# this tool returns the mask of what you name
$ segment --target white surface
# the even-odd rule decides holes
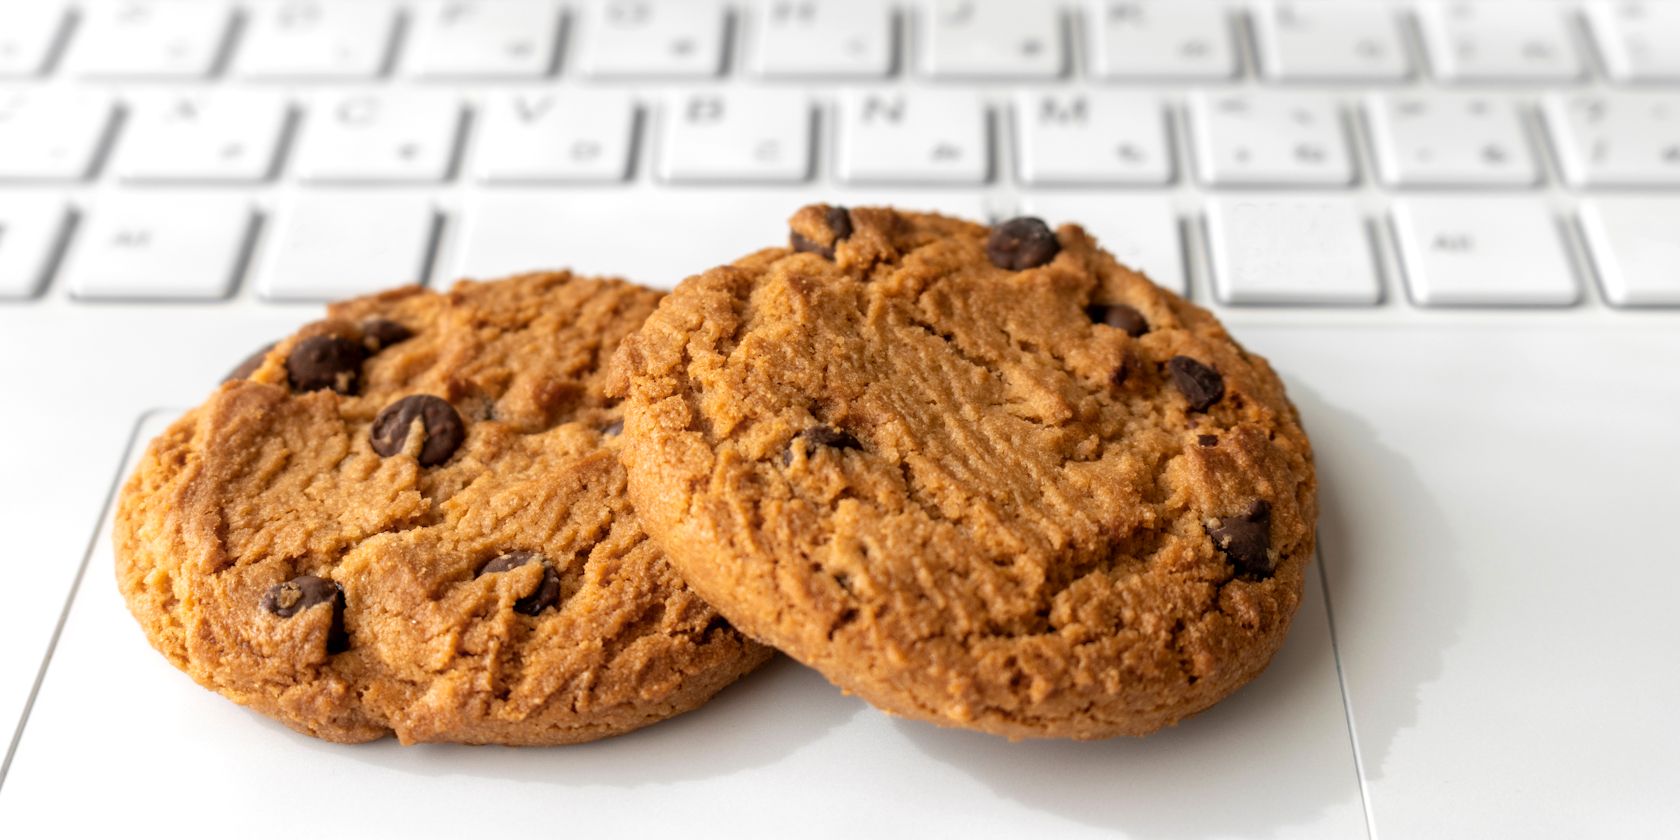
[[[894,68],[895,11],[883,0],[773,0],[756,4],[753,31],[755,35],[751,60],[754,73],[771,78],[859,78],[884,76]]]
[[[1421,306],[1486,305],[1568,305],[1576,302],[1582,293],[1559,235],[1558,222],[1545,207],[1527,199],[1477,198],[1409,198],[1395,203],[1393,222],[1412,298]]]
[[[1374,304],[1383,297],[1372,258],[1371,244],[1365,221],[1355,203],[1342,197],[1255,196],[1219,198],[1208,207],[1207,228],[1216,294],[1222,302],[1234,304]]]
[[[434,240],[437,212],[427,197],[398,194],[361,194],[331,191],[297,193],[275,214],[275,247],[271,248],[257,280],[259,294],[266,299],[285,301],[321,301],[370,293],[392,286],[424,282]]]
[[[1662,0],[1597,0],[1587,6],[1597,47],[1609,72],[1618,80],[1637,82],[1680,80],[1680,5]]]
[[[230,9],[224,4],[196,3],[173,0],[128,0],[121,2],[87,4],[82,10],[66,61],[71,73],[84,78],[144,79],[201,77],[211,73],[222,51],[231,19]]]
[[[1590,201],[1581,214],[1582,227],[1606,298],[1617,306],[1680,306],[1680,198],[1606,198]]]
[[[836,176],[849,183],[930,183],[981,184],[991,172],[989,115],[983,100],[972,91],[923,90],[911,92],[883,91],[847,91],[841,97],[836,118],[839,124]]]
[[[31,76],[41,71],[64,24],[64,5],[50,0],[38,0],[30,3],[9,3],[0,7],[0,78]]]
[[[559,7],[548,0],[432,0],[418,7],[413,47],[405,59],[407,72],[418,77],[436,79],[465,78],[477,79],[541,77],[554,65],[562,18]]]
[[[44,282],[62,237],[67,214],[67,206],[61,198],[48,195],[10,196],[0,195],[0,300],[26,298],[35,294]]]
[[[1023,213],[1040,216],[1053,226],[1066,222],[1080,223],[1107,250],[1121,262],[1147,275],[1152,281],[1181,295],[1188,293],[1179,220],[1170,202],[1162,197],[1092,195],[1088,193],[1039,193],[1028,198],[1023,205]]]
[[[1530,186],[1539,179],[1540,169],[1528,139],[1520,113],[1513,101],[1484,95],[1455,92],[1433,91],[1426,93],[1376,93],[1367,98],[1366,111],[1376,164],[1384,184],[1406,187],[1458,186]]]
[[[773,90],[730,92],[690,92],[669,97],[662,112],[663,127],[659,166],[660,178],[675,183],[729,183],[799,182],[809,179],[812,170],[813,112],[809,96],[796,91]]]
[[[589,181],[594,182],[619,181],[629,176],[638,109],[632,96],[618,91],[573,89],[564,91],[510,91],[488,98],[479,111],[482,131],[475,153],[475,175],[485,182],[498,183]]]
[[[1204,183],[1217,186],[1344,185],[1354,180],[1354,166],[1338,104],[1327,96],[1303,93],[1215,91],[1203,90],[1190,97],[1189,112],[1199,176]]]
[[[91,210],[67,257],[63,280],[74,296],[83,300],[213,300],[227,296],[243,263],[252,217],[250,202],[238,197],[196,194],[163,194],[146,196],[124,195],[110,198]]]
[[[706,77],[718,75],[724,62],[726,11],[718,0],[593,0],[586,8],[579,36],[574,42],[582,46],[582,68],[586,75],[597,78]]]
[[[106,94],[83,90],[61,91],[23,88],[0,92],[0,180],[33,181],[66,181],[79,179],[88,173],[107,133],[112,109],[111,99]]]
[[[395,20],[394,7],[386,0],[258,0],[251,7],[233,73],[246,78],[314,80],[335,79],[365,79],[378,75],[386,65]]]
[[[1372,4],[1280,0],[1259,3],[1254,10],[1253,26],[1261,66],[1268,77],[1286,81],[1336,80],[1341,81],[1392,81],[1404,78],[1410,71],[1410,62],[1397,19],[1387,5],[1371,9]]]
[[[920,21],[922,71],[931,78],[1046,79],[1062,75],[1066,66],[1065,41],[1061,9],[1056,4],[1025,0],[929,0]]]
[[[316,98],[305,122],[297,164],[297,175],[305,181],[331,183],[441,181],[451,173],[455,155],[461,105],[453,94],[410,91],[392,93],[370,91],[346,94],[330,94]]]
[[[1603,94],[1585,93],[1549,95],[1543,105],[1562,169],[1570,183],[1581,186],[1611,186],[1641,188],[1657,185],[1680,185],[1680,96],[1670,93],[1620,92]]]
[[[287,117],[285,99],[265,91],[242,91],[235,95],[219,95],[196,89],[166,93],[141,92],[128,96],[126,123],[114,166],[119,178],[133,182],[256,182],[271,175]]]
[[[1425,0],[1418,8],[1419,24],[1435,74],[1444,79],[1461,82],[1510,81],[1560,81],[1578,77],[1582,67],[1571,32],[1567,7],[1560,3],[1499,0],[1488,2],[1467,2],[1463,0]]]
[[[1130,0],[1091,0],[1086,7],[1089,65],[1092,76],[1110,79],[1182,79],[1215,80],[1233,77],[1238,65],[1230,17],[1221,4],[1175,2],[1159,3]]]
[[[1023,91],[1016,96],[1014,104],[1017,173],[1022,182],[1033,185],[1085,186],[1099,184],[1166,184],[1176,174],[1165,108],[1160,96],[1150,93],[1103,91]]]

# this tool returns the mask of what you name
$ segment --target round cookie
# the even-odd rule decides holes
[[[1309,445],[1281,383],[1264,360],[1239,348],[1212,316],[1116,262],[1075,225],[1052,231],[1034,218],[988,228],[957,219],[885,209],[812,206],[792,217],[792,248],[770,248],[684,281],[616,355],[607,391],[626,398],[622,458],[642,521],[693,588],[744,631],[781,649],[890,713],[1014,737],[1092,738],[1147,733],[1206,708],[1260,672],[1280,645],[1297,607],[1314,538],[1315,482]]]
[[[410,288],[332,305],[327,316],[240,366],[212,396],[154,440],[122,491],[114,531],[119,588],[154,646],[201,684],[309,734],[354,743],[393,733],[401,740],[532,745],[580,742],[627,731],[689,710],[767,659],[771,651],[745,638],[686,587],[643,531],[625,493],[625,475],[616,457],[619,410],[601,394],[602,366],[621,340],[653,310],[660,295],[626,283],[554,273],[458,284],[446,294]]]

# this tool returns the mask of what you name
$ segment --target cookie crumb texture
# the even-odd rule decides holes
[[[816,206],[792,217],[794,249],[768,249],[684,281],[616,355],[609,392],[626,396],[623,458],[642,519],[695,589],[741,628],[823,672],[834,683],[895,714],[1009,736],[1090,738],[1148,733],[1208,707],[1259,673],[1278,649],[1298,605],[1313,541],[1315,482],[1308,442],[1280,382],[1264,360],[1239,348],[1212,316],[1117,263],[1075,225],[1051,231],[1031,219],[988,228],[956,219],[876,208],[851,209],[841,231],[833,223],[836,208]]]
[[[116,523],[117,578],[122,592],[153,645],[201,684],[309,734],[348,743],[394,734],[403,741],[529,744],[575,743],[627,731],[691,709],[768,658],[770,651],[746,639],[688,589],[643,532],[624,492],[625,476],[614,454],[618,409],[601,394],[601,364],[656,305],[659,294],[627,284],[556,273],[459,284],[447,294],[407,289],[333,305],[325,318],[263,353],[154,441],[122,492]]]

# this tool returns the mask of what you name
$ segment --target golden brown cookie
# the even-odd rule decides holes
[[[1299,600],[1314,537],[1315,482],[1308,441],[1277,377],[1264,360],[1238,347],[1211,315],[1115,262],[1075,225],[1054,231],[1029,218],[987,227],[951,218],[884,209],[814,206],[793,216],[792,248],[771,248],[684,281],[616,355],[608,392],[626,397],[623,457],[642,521],[692,586],[741,629],[816,668],[838,685],[895,714],[1010,736],[1094,738],[1150,732],[1206,708],[1260,672],[1281,644]]]
[[[332,305],[327,317],[262,353],[155,440],[121,494],[115,532],[117,582],[152,644],[199,683],[304,732],[339,742],[367,741],[393,732],[400,740],[517,744],[567,744],[622,733],[693,708],[770,656],[768,650],[744,638],[682,583],[644,532],[624,493],[625,475],[616,458],[618,411],[601,393],[601,367],[621,340],[653,310],[659,294],[626,283],[554,273],[459,284],[446,295],[412,288]]]

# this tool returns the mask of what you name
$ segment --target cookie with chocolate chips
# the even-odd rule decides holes
[[[581,742],[634,729],[695,707],[770,656],[694,595],[645,535],[625,493],[625,474],[614,453],[621,412],[602,392],[602,364],[656,306],[659,294],[624,283],[555,273],[459,284],[449,293],[405,289],[333,305],[326,318],[260,352],[155,441],[122,492],[116,522],[117,578],[131,610],[156,648],[199,683],[306,733],[347,743],[394,734],[402,740],[548,745]]]
[[[832,682],[895,714],[1009,736],[1093,738],[1150,732],[1208,707],[1259,673],[1280,646],[1298,604],[1314,540],[1315,480],[1309,443],[1278,378],[1264,360],[1241,349],[1212,316],[1115,261],[1080,228],[1018,218],[989,227],[951,218],[885,209],[816,206],[794,215],[789,248],[765,250],[684,281],[615,356],[608,393],[625,398],[621,453],[643,524],[694,588],[737,626],[823,672]]]

